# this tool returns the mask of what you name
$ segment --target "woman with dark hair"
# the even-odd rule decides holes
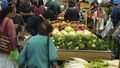
[[[17,42],[16,37],[16,33],[14,24],[12,18],[13,11],[13,7],[9,5],[3,10],[2,11],[0,17],[0,32],[4,34],[5,36],[9,37],[10,40],[12,44],[12,46],[10,47],[14,48],[15,48],[15,47],[17,43],[16,40]],[[8,54],[7,54],[0,52],[0,68],[16,68],[15,65],[15,63],[11,61],[8,57]]]
[[[51,62],[54,63],[57,61],[57,55],[55,46],[53,41],[51,41],[53,40],[49,38],[49,34],[51,33],[53,29],[51,24],[47,21],[42,21],[44,22],[36,21],[40,23],[39,25],[37,29],[38,29],[38,34],[34,36],[33,36],[29,39],[27,43],[23,49],[20,55],[18,62],[20,68],[24,68],[24,64],[25,66],[26,64],[27,68],[48,68],[49,63],[50,65],[51,66]],[[34,19],[36,18],[32,18],[30,19]],[[48,42],[49,39],[49,44]],[[49,56],[49,60],[48,58]],[[51,68],[53,67],[49,67]],[[25,63],[26,62],[28,63]]]
[[[46,10],[45,6],[43,5],[43,1],[40,0],[34,9],[34,15],[41,15],[39,14],[43,15]]]

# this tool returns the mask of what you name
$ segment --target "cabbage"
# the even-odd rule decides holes
[[[55,34],[60,32],[57,28],[53,30],[52,34],[55,35]]]
[[[91,35],[92,33],[90,31],[86,30],[84,30],[84,35]]]
[[[76,34],[75,31],[72,31],[68,33],[68,35],[73,36],[77,35]]]
[[[64,40],[64,37],[62,33],[60,32],[58,32],[54,35],[53,36],[56,41],[60,41]]]
[[[63,35],[67,35],[68,33],[64,30],[61,31],[61,32]]]
[[[69,26],[64,29],[66,32],[70,32],[75,30],[71,27]]]
[[[76,31],[76,36],[79,37],[83,37],[84,33],[83,35],[83,31]]]

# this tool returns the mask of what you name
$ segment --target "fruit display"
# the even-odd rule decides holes
[[[99,39],[96,35],[89,31],[89,29],[87,29],[85,25],[81,24],[83,25],[79,24],[67,24],[63,22],[61,23],[56,27],[56,25],[52,25],[55,26],[53,32],[52,31],[53,37],[54,42],[57,47],[57,48],[61,49],[76,50],[111,50],[113,46],[114,43],[109,40],[107,40]]]
[[[81,2],[80,5],[81,9],[89,9],[91,7],[89,3],[87,2]]]
[[[83,29],[87,29],[86,27],[87,27],[86,25],[82,24],[80,22],[69,22],[69,21],[56,21],[56,22],[52,23],[52,25],[55,28],[59,29],[59,30],[64,30],[67,27],[69,26],[72,27],[73,29],[77,31],[77,30],[83,30]],[[88,30],[89,30],[89,29]]]
[[[60,20],[64,20],[64,13],[63,15],[62,13],[58,15],[58,19]]]

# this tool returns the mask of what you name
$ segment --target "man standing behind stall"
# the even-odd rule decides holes
[[[52,19],[57,19],[57,16],[60,12],[61,14],[60,4],[59,4],[53,0],[48,0],[48,3],[47,1],[46,5],[54,14],[54,18]]]

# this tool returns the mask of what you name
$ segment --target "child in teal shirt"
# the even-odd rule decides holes
[[[26,68],[24,67],[25,65],[24,66],[25,62],[27,66],[29,68],[48,68],[48,50],[47,52],[48,48],[47,49],[48,45],[47,47],[48,34],[52,31],[52,26],[47,22],[44,22],[40,23],[40,25],[38,29],[38,34],[34,36],[33,36],[29,39],[27,43],[24,47],[22,51],[18,60],[19,67],[22,68]],[[53,41],[51,40],[53,39],[49,39],[49,61],[52,62],[56,62],[57,60],[57,55],[55,46]]]

